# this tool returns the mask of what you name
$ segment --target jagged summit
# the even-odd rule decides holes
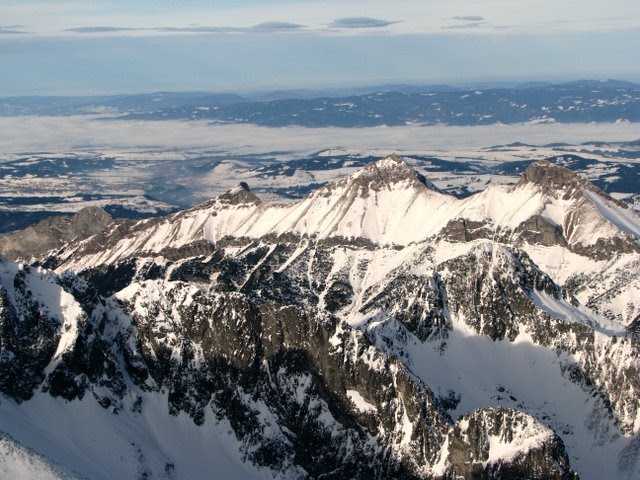
[[[569,169],[554,164],[547,160],[540,160],[531,163],[525,170],[516,187],[531,184],[538,186],[547,194],[559,194],[561,191],[564,196],[569,195],[582,187],[606,195],[591,183]]]
[[[102,231],[105,227],[113,222],[113,218],[102,208],[94,206],[88,206],[71,215],[64,215],[49,217],[28,228],[0,237],[0,254],[10,259],[38,257],[53,249],[61,247],[65,243],[72,240],[82,240]]]
[[[354,177],[363,180],[371,180],[376,185],[389,185],[408,180],[410,181],[420,177],[424,178],[409,166],[401,157],[396,154],[392,154],[368,165],[354,175]]]
[[[219,196],[218,200],[223,203],[232,205],[247,204],[257,204],[261,203],[261,199],[251,192],[247,182],[240,182],[237,186],[230,190]]]
[[[409,188],[422,188],[426,187],[432,190],[438,190],[434,185],[427,181],[425,177],[410,167],[401,157],[396,154],[392,154],[384,158],[368,165],[359,171],[347,178],[339,181],[329,187],[332,190],[333,185],[338,186],[351,185],[357,187],[360,193],[366,196],[370,190],[376,191],[387,190],[404,183]]]
[[[547,160],[539,160],[532,163],[526,168],[519,181],[516,187],[532,184],[539,186],[545,194],[550,194],[567,199],[573,196],[580,195],[582,189],[592,192],[611,201],[626,209],[627,205],[614,199],[591,182],[574,172],[564,167],[554,164]]]
[[[172,215],[119,226],[89,239],[80,245],[74,244],[59,253],[57,265],[75,266],[84,265],[111,264],[142,253],[174,255],[175,250],[194,244],[209,248],[224,239],[242,240],[284,237],[356,242],[364,241],[379,245],[406,246],[439,238],[462,242],[493,238],[548,246],[556,245],[593,258],[604,259],[640,249],[640,221],[635,213],[621,207],[604,194],[593,193],[598,188],[568,170],[545,162],[536,162],[529,167],[518,187],[495,185],[478,194],[462,199],[430,189],[421,176],[396,155],[375,162],[346,178],[315,191],[299,201],[284,204],[264,203],[243,183],[212,201]]]
[[[637,250],[637,241],[640,237],[640,222],[636,214],[624,203],[613,198],[588,180],[568,169],[545,160],[532,162],[526,169],[518,183],[514,188],[514,194],[525,191],[532,185],[540,197],[537,201],[539,203],[538,212],[549,224],[560,226],[569,244],[593,245],[600,239],[617,237],[616,243],[622,239],[622,250]]]
[[[585,183],[579,175],[564,167],[555,165],[548,160],[539,160],[529,164],[525,170],[520,180],[519,184],[529,183],[533,183],[550,188],[562,188],[575,183]]]

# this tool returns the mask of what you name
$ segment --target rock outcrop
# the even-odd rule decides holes
[[[71,215],[48,217],[35,225],[24,230],[5,235],[0,237],[0,255],[12,259],[23,259],[27,260],[41,258],[50,251],[58,249],[66,243],[72,241],[78,242],[103,231],[107,226],[113,222],[113,218],[100,207],[86,207]]]

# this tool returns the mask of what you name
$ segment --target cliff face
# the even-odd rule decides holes
[[[72,275],[60,278],[48,272],[4,262],[3,282],[11,286],[1,291],[2,392],[17,401],[28,403],[38,390],[72,403],[91,397],[115,415],[127,410],[143,416],[147,398],[159,393],[166,398],[166,415],[188,414],[195,426],[202,426],[212,412],[219,421],[229,422],[247,461],[290,477],[307,477],[298,470],[334,477],[420,478],[455,475],[464,472],[495,479],[495,464],[486,461],[491,448],[484,440],[491,430],[485,424],[474,428],[477,437],[459,437],[460,421],[454,422],[438,397],[397,358],[380,352],[367,336],[327,310],[285,302],[275,289],[270,292],[276,298],[268,300],[246,293],[161,278],[139,278],[107,300],[82,280]],[[516,442],[517,433],[494,433],[519,452],[518,462],[534,465],[549,478],[573,478],[561,440],[549,429],[535,447],[545,450],[545,457]],[[62,308],[52,307],[50,295],[65,299]],[[340,296],[333,287],[324,302],[340,302],[330,296]],[[532,417],[526,420],[544,431],[545,427]],[[483,418],[493,418],[498,413],[486,409]],[[510,432],[508,423],[499,429]]]
[[[88,207],[78,211],[75,215],[50,217],[27,229],[0,237],[0,255],[10,259],[37,259],[71,241],[78,242],[103,231],[107,226],[113,222],[113,218],[100,207]]]

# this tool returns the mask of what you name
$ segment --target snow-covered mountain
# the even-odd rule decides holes
[[[244,183],[206,204],[168,216],[134,222],[115,221],[98,233],[85,232],[31,264],[18,263],[30,253],[13,250],[0,264],[0,423],[12,450],[59,476],[77,478],[216,478],[222,476],[297,478],[634,478],[640,475],[640,339],[640,221],[633,211],[571,171],[544,161],[531,163],[516,186],[494,186],[462,200],[443,193],[396,156],[390,156],[290,204],[262,203]]]
[[[402,152],[404,161],[444,192],[462,198],[486,189],[489,184],[515,184],[530,161],[548,159],[551,163],[568,168],[590,180],[607,193],[640,211],[640,141],[569,144],[527,144],[520,142],[476,148],[455,146],[457,136],[445,129],[431,129],[443,143],[441,148],[426,149],[417,142],[429,133],[407,128],[371,131],[379,146],[366,148],[320,148],[324,145],[351,144],[354,139],[343,132],[295,130],[283,135],[291,141],[290,150],[273,152],[274,145],[261,145],[259,140],[274,139],[256,126],[240,132],[232,129],[215,134],[235,144],[214,152],[209,148],[178,149],[126,148],[82,150],[34,153],[0,153],[0,236],[26,227],[53,215],[73,214],[86,207],[100,207],[114,217],[139,219],[164,215],[201,204],[224,193],[243,181],[251,185],[251,191],[267,202],[286,202],[300,200],[311,192],[345,177],[391,153],[384,145],[411,141]],[[621,135],[612,125],[603,130],[588,125],[577,128],[577,132],[597,130],[599,135]],[[518,136],[534,135],[536,128],[520,126]],[[486,132],[474,131],[468,135],[487,141]],[[246,137],[255,138],[250,148],[245,145]],[[557,138],[548,131],[545,139]],[[76,129],[71,125],[61,129]]]

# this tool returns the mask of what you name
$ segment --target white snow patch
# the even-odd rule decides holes
[[[625,209],[610,202],[605,201],[602,197],[586,190],[583,190],[584,195],[592,202],[600,214],[608,221],[620,230],[640,240],[640,218],[634,213],[632,209]]]
[[[563,299],[557,299],[543,291],[532,290],[528,295],[536,305],[543,310],[548,313],[551,317],[574,323],[581,323],[608,335],[622,335],[626,332],[625,327],[603,316],[591,312],[583,311],[567,302]]]
[[[376,406],[365,400],[360,393],[356,390],[347,390],[346,393],[348,397],[353,403],[358,411],[365,413],[374,413],[377,411]]]
[[[553,432],[532,418],[526,418],[520,429],[515,431],[511,441],[507,441],[500,435],[488,435],[489,445],[489,456],[485,463],[486,464],[494,463],[501,460],[510,460],[516,457],[517,455],[535,448],[550,440],[553,436]]]
[[[24,447],[9,436],[0,433],[0,478],[9,480],[69,480],[78,478],[61,472],[59,467],[52,465],[50,461],[34,452]]]
[[[572,359],[565,355],[558,356],[556,352],[534,344],[529,334],[521,333],[514,342],[493,340],[489,337],[475,334],[462,320],[452,315],[453,328],[443,346],[440,341],[423,343],[406,331],[407,342],[401,345],[404,355],[399,358],[438,395],[447,396],[451,391],[460,395],[460,403],[449,413],[454,417],[485,407],[505,406],[526,412],[556,432],[564,442],[573,468],[586,480],[595,480],[603,478],[634,478],[633,474],[640,475],[639,464],[628,477],[619,470],[614,460],[633,438],[621,436],[613,420],[602,413],[604,408],[598,399],[562,375],[561,364]],[[396,335],[395,328],[387,322],[379,322],[379,334]],[[497,439],[495,452],[506,453],[499,448]],[[604,341],[609,337],[597,334]],[[377,343],[384,348],[383,340]]]
[[[559,245],[550,246],[534,245],[526,243],[521,247],[530,257],[553,281],[559,285],[563,285],[569,278],[583,273],[600,271],[605,266],[605,262],[600,262],[572,252],[565,248]]]

